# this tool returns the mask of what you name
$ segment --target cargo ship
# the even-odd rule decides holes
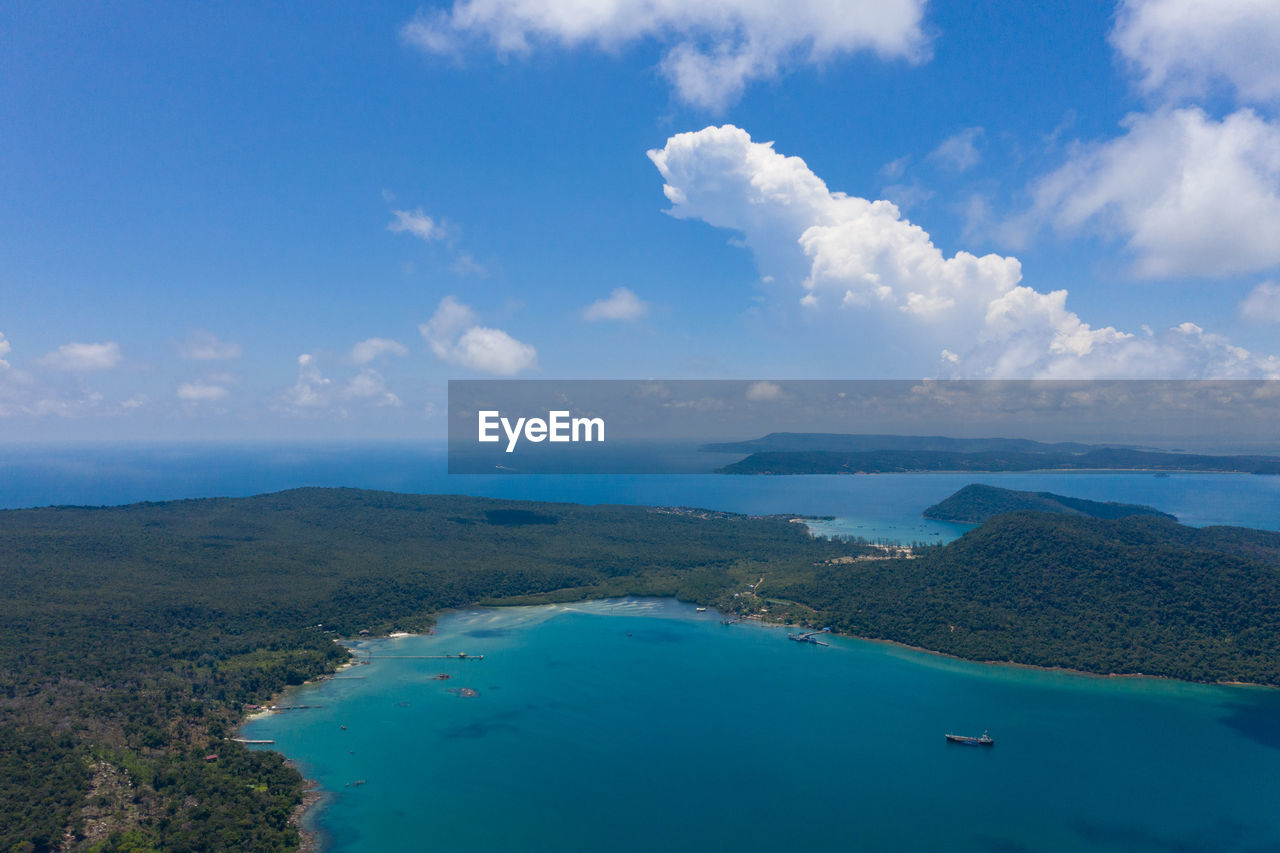
[[[951,734],[949,733],[945,735],[947,742],[973,746],[994,746],[994,739],[990,737],[989,733],[984,731],[983,735],[979,737]]]

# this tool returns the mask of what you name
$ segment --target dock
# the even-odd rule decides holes
[[[275,743],[275,740],[263,739],[230,738],[230,740],[237,743],[249,745],[271,745]]]
[[[459,653],[451,655],[369,655],[362,658],[362,660],[391,659],[413,659],[436,660],[447,659],[470,660],[483,660],[485,655],[469,655],[465,653]]]
[[[817,639],[817,636],[824,633],[830,633],[830,628],[803,634],[788,634],[788,639],[793,641],[812,644],[822,646],[829,646],[829,644]]]

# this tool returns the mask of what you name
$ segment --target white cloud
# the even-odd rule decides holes
[[[781,400],[785,397],[782,389],[778,384],[767,381],[759,381],[751,384],[748,388],[745,395],[749,401],[758,402],[769,402]]]
[[[1215,85],[1227,85],[1244,101],[1265,102],[1280,99],[1280,4],[1272,0],[1123,0],[1111,38],[1112,45],[1138,74],[1142,91],[1174,97],[1206,95]]]
[[[833,193],[798,157],[783,157],[768,143],[756,143],[740,128],[726,126],[673,136],[663,149],[648,152],[663,178],[673,217],[700,219],[715,226],[741,232],[763,274],[774,276],[780,284],[791,284],[803,305],[829,313],[842,309],[861,339],[881,340],[888,347],[909,338],[938,356],[938,369],[943,375],[1007,378],[1164,378],[1280,376],[1280,359],[1255,356],[1217,336],[1186,325],[1141,339],[1111,327],[1095,328],[1066,307],[1066,290],[1044,293],[1022,284],[1022,268],[1017,258],[959,252],[946,258],[923,229],[902,218],[896,205]]]
[[[1136,271],[1143,276],[1220,276],[1258,271],[1280,263],[1280,124],[1263,119],[1250,110],[1240,110],[1218,122],[1196,107],[1129,116],[1124,122],[1126,134],[1103,143],[1079,147],[1066,164],[1033,186],[1035,214],[1070,232],[1090,225],[1104,232],[1123,234],[1136,258]]]
[[[477,326],[467,330],[458,341],[451,354],[451,362],[479,371],[500,375],[511,375],[536,367],[536,349],[530,345],[520,342],[501,330]]]
[[[1280,324],[1280,283],[1273,281],[1266,281],[1257,285],[1239,305],[1239,312],[1242,318],[1252,322]]]
[[[445,55],[458,54],[469,41],[484,40],[501,55],[524,55],[543,45],[570,49],[585,46],[613,53],[638,41],[653,40],[665,48],[660,70],[683,102],[717,111],[736,101],[750,82],[775,77],[790,66],[821,63],[859,51],[869,51],[885,59],[925,60],[929,51],[921,26],[925,0],[798,0],[782,5],[766,0],[722,0],[713,4],[682,0],[611,0],[602,3],[579,0],[455,0],[452,8],[420,13],[401,28],[402,40],[425,51]]]
[[[118,343],[109,341],[102,343],[71,343],[60,346],[56,351],[47,354],[38,360],[39,364],[50,369],[73,372],[86,372],[113,369],[122,359],[122,354]]]
[[[929,155],[929,159],[958,172],[964,172],[981,162],[981,155],[976,144],[984,132],[982,127],[969,127],[946,139]]]
[[[441,301],[432,317],[425,323],[419,325],[419,332],[437,357],[447,362],[449,351],[465,327],[476,325],[478,319],[474,311],[451,295],[447,295]]]
[[[408,349],[404,345],[393,339],[373,337],[357,343],[352,348],[350,355],[351,361],[361,365],[369,363],[384,354],[389,353],[402,357],[408,355]]]
[[[181,348],[181,352],[184,358],[196,360],[226,360],[238,358],[242,355],[242,348],[240,344],[221,340],[214,333],[204,330],[195,330]]]
[[[475,260],[473,256],[466,252],[461,252],[450,267],[451,271],[460,276],[469,276],[473,275],[482,278],[488,276],[488,269],[483,265]]]
[[[392,210],[395,219],[387,225],[387,230],[396,233],[407,233],[424,241],[429,241],[441,239],[445,236],[445,230],[440,223],[424,213],[421,206],[412,211],[404,210]]]
[[[11,345],[3,333],[0,333],[0,369],[6,369],[10,367],[9,362],[2,357],[6,355],[11,351]]]
[[[275,408],[295,414],[311,417],[334,417],[345,418],[351,415],[351,404],[381,408],[403,406],[401,399],[389,389],[383,376],[371,367],[364,367],[344,381],[331,378],[323,373],[314,354],[304,353],[297,358],[298,374],[295,383],[280,394]]]
[[[304,353],[297,358],[298,376],[293,386],[286,390],[283,396],[284,401],[290,406],[300,409],[314,409],[328,404],[328,388],[332,381],[321,373],[313,355]]]
[[[373,369],[365,368],[358,374],[351,378],[344,389],[344,395],[348,398],[364,400],[368,400],[379,406],[391,406],[398,407],[403,404],[399,397],[387,390],[384,378]]]
[[[537,367],[536,348],[513,338],[504,331],[478,325],[476,313],[451,295],[443,298],[433,316],[419,327],[420,332],[435,355],[443,361],[477,371],[501,375],[511,375]]]
[[[887,180],[896,180],[903,175],[911,159],[910,155],[905,155],[883,165],[879,170],[879,174]]]
[[[189,402],[213,402],[226,398],[230,392],[226,387],[203,380],[198,380],[180,384],[177,390],[177,396],[182,400]]]
[[[582,311],[584,320],[591,322],[603,320],[613,320],[628,321],[638,319],[646,315],[649,308],[648,304],[639,299],[633,291],[625,287],[620,287],[613,290],[609,297],[595,300]]]

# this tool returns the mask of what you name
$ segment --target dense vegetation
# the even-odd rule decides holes
[[[1148,514],[1115,520],[1045,513],[1000,514],[949,545],[914,552],[811,538],[800,523],[696,510],[554,504],[308,488],[255,498],[183,501],[112,508],[55,508],[0,513],[0,761],[0,850],[184,851],[293,849],[299,841],[288,815],[301,796],[301,777],[272,752],[251,751],[227,739],[249,703],[261,702],[282,687],[330,671],[347,656],[334,637],[424,627],[438,609],[474,603],[527,603],[629,594],[669,596],[911,644],[967,657],[1109,672],[1140,672],[1197,680],[1242,680],[1280,685],[1280,534],[1234,528],[1192,529]]]
[[[956,471],[993,472],[1044,470],[1143,470],[1280,474],[1280,456],[1219,456],[1113,448],[1100,448],[1082,452],[1028,452],[997,450],[971,452],[931,450],[806,451],[756,452],[742,460],[717,469],[716,474],[840,474]]]
[[[865,637],[889,639],[970,658],[1079,669],[1099,673],[1141,673],[1201,681],[1242,681],[1280,685],[1280,533],[1229,527],[1191,528],[1147,514],[1116,520],[1044,513],[1016,513],[995,517],[950,544],[911,560],[881,560],[819,566],[815,571],[768,579],[770,594],[804,604],[837,630]]]
[[[348,655],[333,637],[425,626],[438,609],[489,600],[525,601],[635,593],[705,600],[731,584],[730,569],[756,573],[761,565],[802,567],[837,554],[859,553],[858,546],[812,540],[800,524],[719,513],[562,505],[313,488],[246,499],[193,500],[110,508],[56,508],[0,512],[0,793],[0,851],[63,849],[130,850],[285,850],[299,843],[288,814],[301,797],[301,777],[274,756],[225,740],[249,703],[261,702],[283,687],[331,670]]]
[[[1106,519],[1116,519],[1136,515],[1154,515],[1177,521],[1176,517],[1148,506],[1115,502],[1103,502],[1054,494],[1049,492],[1035,492],[1006,489],[983,484],[970,484],[940,502],[925,509],[922,516],[930,519],[977,524],[997,515],[1021,511],[1050,512]]]

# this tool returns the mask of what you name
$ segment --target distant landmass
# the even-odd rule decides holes
[[[1268,474],[1280,474],[1280,457],[1251,455],[1218,456],[1121,448],[1097,448],[1082,452],[993,450],[972,452],[932,450],[806,451],[766,451],[753,453],[744,459],[717,469],[715,473],[777,475],[936,472],[946,471],[1001,472],[1044,470],[1137,470]]]
[[[958,438],[942,436],[920,436],[880,434],[795,433],[778,432],[755,439],[734,442],[712,443],[704,445],[699,449],[709,452],[742,453],[819,451],[854,453],[889,450],[904,451],[937,451],[966,453],[983,452],[1046,453],[1081,453],[1105,447],[1120,447],[1125,445],[1096,445],[1067,442],[1046,443],[1027,439],[995,438]]]
[[[1149,506],[1116,502],[1103,502],[1060,495],[1054,493],[1011,490],[983,484],[969,484],[939,503],[924,509],[923,516],[930,519],[975,524],[979,524],[995,516],[1013,512],[1032,511],[1086,516],[1103,519],[1115,519],[1138,515],[1153,515],[1176,521],[1176,516],[1162,512]]]

